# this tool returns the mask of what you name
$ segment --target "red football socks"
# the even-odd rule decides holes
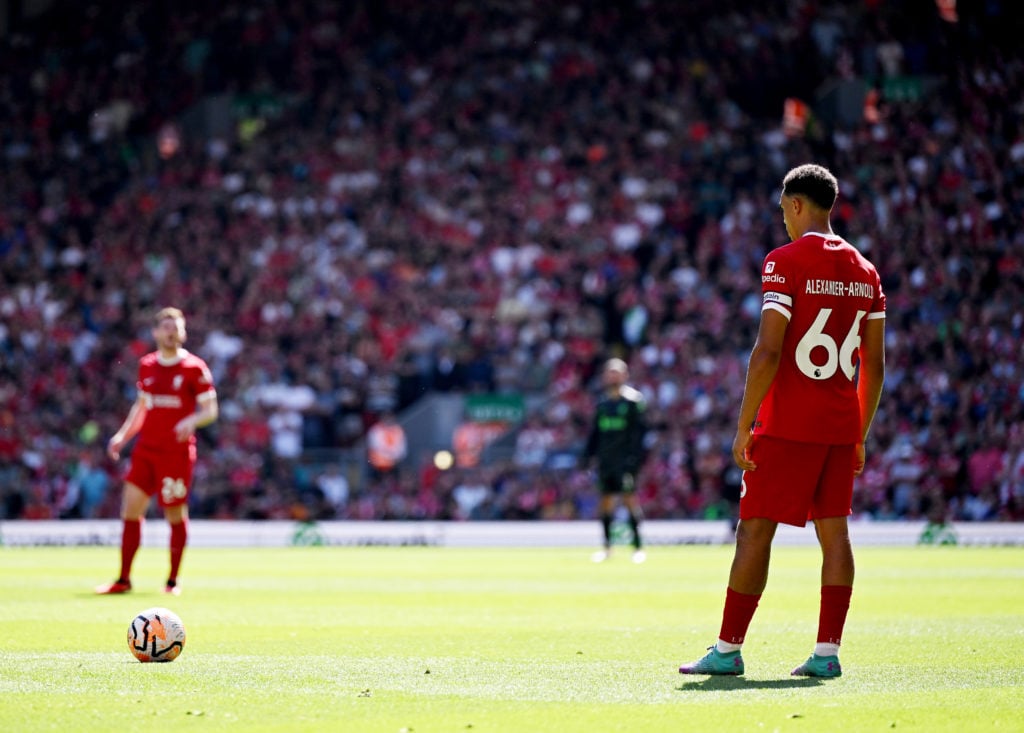
[[[124,581],[130,580],[131,569],[133,561],[141,542],[141,519],[130,520],[124,519],[123,526],[121,546],[121,568],[119,578]]]
[[[169,580],[176,580],[178,575],[183,554],[187,541],[187,520],[180,523],[170,525],[170,565]]]
[[[843,631],[852,593],[852,587],[846,586],[831,585],[821,587],[821,596],[817,642],[822,643],[839,644]]]
[[[761,594],[753,595],[736,592],[731,588],[727,588],[726,598],[721,629],[718,639],[733,644],[742,644],[755,611],[759,602]]]

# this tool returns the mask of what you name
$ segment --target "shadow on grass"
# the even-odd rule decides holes
[[[676,688],[680,692],[692,691],[713,692],[737,690],[764,689],[781,689],[810,688],[822,685],[824,680],[817,678],[808,678],[802,677],[772,680],[758,680],[748,679],[741,676],[713,676],[703,680],[698,680],[684,683]]]
[[[180,595],[176,596],[169,594],[157,589],[150,590],[144,589],[134,589],[126,593],[114,594],[106,594],[98,593],[94,590],[88,590],[76,591],[70,594],[74,598],[120,599],[131,598],[167,597],[168,603],[180,599]]]

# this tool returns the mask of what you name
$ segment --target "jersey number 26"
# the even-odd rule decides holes
[[[187,489],[182,479],[174,479],[170,477],[164,477],[162,481],[161,492],[163,498],[166,503],[174,500],[183,498],[187,494]]]

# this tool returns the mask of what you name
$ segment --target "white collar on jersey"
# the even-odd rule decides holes
[[[185,348],[179,348],[176,355],[173,357],[168,359],[158,352],[158,363],[163,366],[172,366],[183,360],[189,353]]]

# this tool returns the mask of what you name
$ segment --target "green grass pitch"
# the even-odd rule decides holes
[[[827,681],[791,678],[788,671],[810,654],[816,629],[819,555],[814,548],[776,547],[768,586],[744,647],[747,674],[739,678],[682,677],[677,665],[698,657],[717,635],[731,546],[651,548],[645,565],[633,565],[625,551],[600,566],[589,562],[589,549],[342,548],[190,549],[186,554],[180,598],[161,594],[167,550],[145,546],[137,559],[132,595],[96,598],[92,586],[110,579],[118,558],[116,548],[0,548],[0,731],[332,731],[431,732],[548,731],[1024,731],[1024,550],[1017,548],[935,547],[857,549],[858,576],[841,654],[845,676]],[[168,606],[182,617],[189,635],[183,654],[170,664],[138,664],[128,651],[125,634],[133,614],[150,606]]]

